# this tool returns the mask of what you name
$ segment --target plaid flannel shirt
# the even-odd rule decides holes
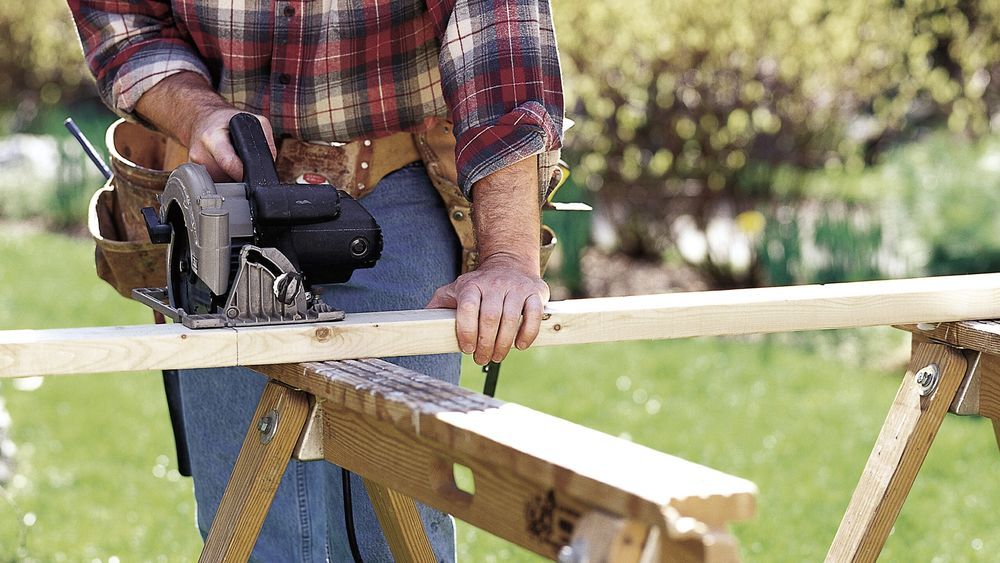
[[[138,99],[159,81],[183,70],[203,75],[222,96],[238,108],[268,116],[276,134],[317,141],[347,141],[421,129],[431,117],[450,117],[456,127],[459,184],[468,197],[473,184],[488,174],[530,156],[539,154],[540,188],[543,197],[551,185],[561,144],[563,108],[559,63],[548,0],[69,0],[89,67],[94,74],[103,100],[119,114],[131,118]]]

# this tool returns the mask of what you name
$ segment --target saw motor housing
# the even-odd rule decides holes
[[[342,319],[344,313],[330,309],[312,290],[315,285],[347,282],[356,269],[373,267],[382,253],[382,232],[371,214],[348,194],[329,185],[282,184],[278,180],[271,153],[259,121],[250,114],[237,114],[230,122],[230,136],[244,169],[243,183],[215,183],[201,164],[181,164],[170,176],[160,200],[160,210],[145,207],[142,211],[152,242],[168,244],[168,287],[134,289],[133,297],[190,328],[295,323]]]

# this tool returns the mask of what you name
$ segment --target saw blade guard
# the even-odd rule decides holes
[[[251,225],[250,207],[242,184],[215,184],[203,165],[188,163],[180,166],[171,174],[161,197],[160,220],[162,224],[172,224],[175,229],[183,226],[187,231],[191,271],[216,295],[224,295],[229,288],[231,240],[236,239],[250,239],[253,233]],[[168,258],[168,264],[176,262]]]

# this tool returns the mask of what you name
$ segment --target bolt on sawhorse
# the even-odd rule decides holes
[[[756,489],[752,483],[511,404],[507,404],[374,360],[318,363],[292,363],[457,351],[453,312],[425,311],[357,314],[337,323],[192,331],[176,325],[0,332],[0,377],[241,365],[252,366],[272,379],[261,399],[205,549],[204,560],[241,560],[249,553],[285,465],[292,456],[332,461],[363,476],[390,544],[400,560],[432,560],[410,496],[544,555],[568,561],[736,560],[736,542],[725,532],[725,523],[752,516]],[[923,323],[904,327],[915,332],[912,364],[828,556],[831,561],[875,560],[946,411],[1000,418],[1000,331],[995,323],[951,322],[975,318],[1000,318],[1000,274],[551,302],[535,346]],[[456,465],[472,470],[475,491],[460,489],[453,476]]]
[[[361,476],[396,561],[435,562],[413,499],[419,500],[542,555],[563,561],[737,561],[737,544],[725,528],[729,521],[749,518],[754,512],[756,488],[753,483],[510,403],[505,403],[376,359],[266,366],[254,368],[271,378],[261,398],[202,553],[201,561],[246,561],[289,459],[330,461]],[[455,466],[471,471],[473,488],[455,482]]]
[[[906,325],[898,327],[913,333],[911,357],[908,368],[828,554],[827,561],[873,561],[877,559],[946,413],[983,416],[991,419],[1000,446],[1000,321],[965,321],[958,322]]]

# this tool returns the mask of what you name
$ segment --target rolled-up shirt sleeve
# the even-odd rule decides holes
[[[526,158],[537,155],[539,164],[539,195],[543,200],[558,180],[558,160],[562,143],[563,99],[560,70],[549,0],[433,0],[428,3],[431,10],[441,10],[439,34],[441,43],[440,65],[442,90],[454,123],[457,142],[456,152],[459,186],[471,200],[473,185],[483,177]]]
[[[96,80],[102,101],[121,116],[132,117],[136,103],[143,94],[162,80],[178,72],[187,71],[198,73],[212,83],[208,68],[174,23],[170,0],[70,0],[69,5],[79,33],[87,63]]]

